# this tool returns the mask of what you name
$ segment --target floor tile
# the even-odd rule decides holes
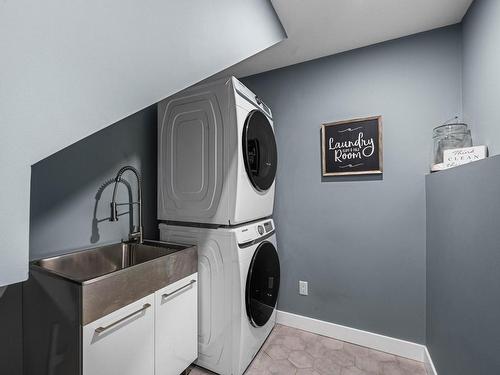
[[[314,358],[306,352],[304,351],[291,351],[288,357],[288,360],[297,368],[312,368],[313,366]]]
[[[268,366],[266,370],[271,374],[276,375],[295,375],[297,371],[297,369],[290,361],[286,360],[273,360],[271,364]]]
[[[281,325],[276,326],[247,370],[244,375],[426,375],[425,367],[422,363],[337,340]],[[213,375],[213,373],[195,366],[189,375]]]
[[[382,363],[376,360],[369,356],[365,356],[367,357],[357,357],[355,361],[355,365],[354,367],[365,372],[373,374],[380,374],[382,370]]]
[[[270,344],[270,345],[266,347],[265,352],[270,357],[275,360],[283,359],[287,359],[290,353],[291,353],[291,349],[288,348],[282,345],[274,344]]]
[[[356,367],[347,367],[342,369],[341,375],[377,375],[380,373],[365,372]]]
[[[313,369],[298,369],[296,375],[321,375],[320,373]]]
[[[332,358],[324,357],[322,358],[317,358],[314,363],[314,368],[322,375],[341,375],[342,367],[341,365],[335,362]]]

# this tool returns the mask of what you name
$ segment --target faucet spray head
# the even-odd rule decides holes
[[[110,205],[111,207],[110,221],[113,222],[118,221],[117,206],[116,202],[112,201]]]

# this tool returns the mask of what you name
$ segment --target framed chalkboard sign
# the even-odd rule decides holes
[[[362,175],[360,174],[381,174],[383,171],[382,148],[382,123],[381,116],[370,117],[324,124],[322,126],[322,176]]]

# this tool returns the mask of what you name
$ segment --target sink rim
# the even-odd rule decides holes
[[[144,239],[142,243],[140,243],[133,241],[124,241],[106,244],[99,246],[72,251],[62,254],[45,258],[34,260],[30,262],[30,266],[49,274],[57,276],[80,285],[84,285],[91,284],[116,275],[123,273],[140,266],[154,262],[156,262],[164,258],[196,245],[193,245]],[[49,268],[45,267],[39,263],[42,262],[86,252],[93,251],[104,248],[109,248],[114,246],[123,245],[123,244],[153,247],[171,250],[167,253],[139,263],[133,264],[92,277],[88,278],[82,278],[73,276],[70,274]]]

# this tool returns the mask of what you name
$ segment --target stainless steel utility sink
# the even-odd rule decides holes
[[[31,277],[25,288],[27,292],[31,289],[36,291],[37,285],[55,296],[54,299],[59,301],[66,296],[72,296],[77,299],[79,322],[83,325],[87,324],[185,277],[197,272],[198,260],[196,246],[174,244],[156,241],[145,241],[140,244],[131,242],[120,243],[93,248],[55,257],[47,258],[32,262],[30,268]],[[32,294],[39,297],[39,291]]]
[[[134,243],[119,243],[87,250],[80,251],[60,256],[43,259],[34,262],[34,264],[51,272],[78,282],[88,281],[129,267],[153,260],[186,248],[185,246],[164,243],[151,241],[146,241],[142,244]]]

